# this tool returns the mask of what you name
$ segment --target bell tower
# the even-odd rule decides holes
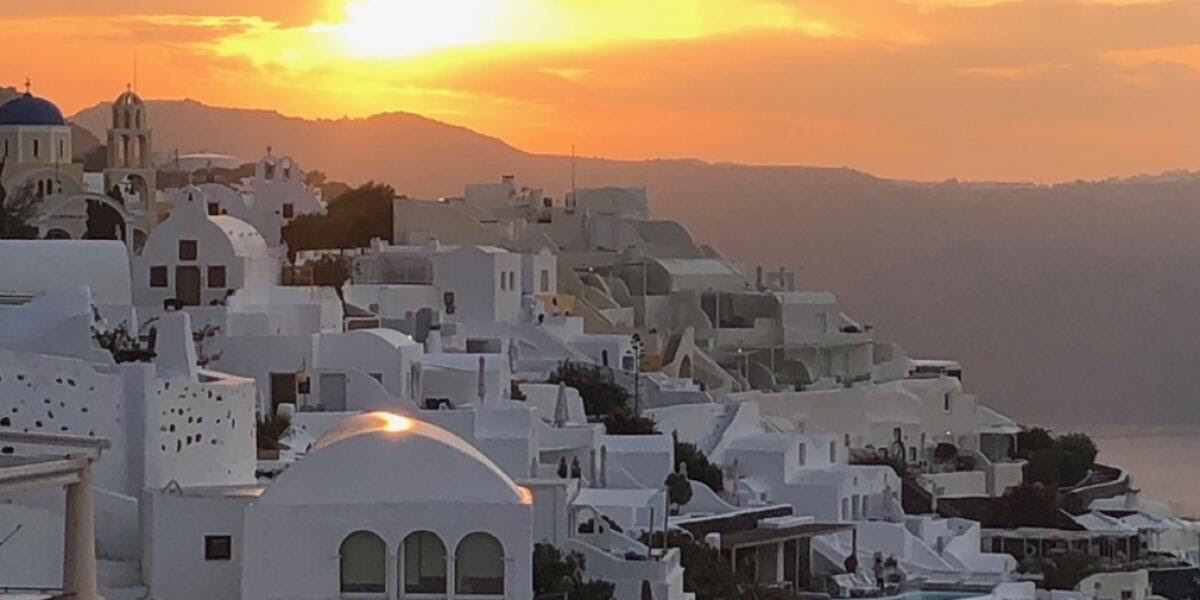
[[[104,172],[104,184],[106,193],[114,196],[114,190],[120,193],[122,200],[129,209],[149,210],[153,208],[156,191],[156,171],[152,162],[152,132],[147,122],[145,106],[141,98],[127,86],[127,90],[117,98],[112,107],[112,123],[107,133],[107,166]]]

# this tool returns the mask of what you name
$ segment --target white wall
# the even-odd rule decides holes
[[[81,360],[0,350],[0,430],[104,437],[112,441],[112,446],[93,469],[96,486],[118,491],[126,490],[130,480],[125,459],[126,446],[129,442],[126,431],[125,391],[120,375],[97,371],[93,366]],[[15,453],[44,454],[44,447],[13,445]]]
[[[458,544],[465,536],[478,531],[490,533],[500,540],[505,554],[505,599],[528,600],[532,595],[532,514],[530,505],[465,504],[448,499],[435,503],[317,505],[310,506],[251,505],[246,514],[246,551],[242,571],[242,598],[249,600],[280,598],[322,600],[339,597],[338,553],[341,542],[353,531],[364,530],[373,531],[384,540],[388,551],[388,574],[385,580],[393,594],[398,579],[396,570],[402,562],[400,552],[404,537],[415,531],[425,530],[437,533],[446,546],[449,562],[448,587],[453,588],[453,556]]]
[[[146,412],[145,441],[146,487],[158,490],[172,480],[186,486],[206,486],[250,483],[254,481],[255,455],[255,410],[253,381],[238,379],[202,383],[183,380],[158,380]]]
[[[185,600],[234,599],[241,597],[240,586],[242,563],[245,556],[245,541],[243,522],[244,509],[254,498],[249,496],[221,496],[177,495],[151,490],[141,497],[144,552],[142,564],[143,580],[153,598],[161,600]],[[205,535],[231,535],[232,553],[231,560],[204,560]]]

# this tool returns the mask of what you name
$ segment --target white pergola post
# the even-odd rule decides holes
[[[91,462],[87,462],[79,471],[79,480],[66,486],[63,573],[63,595],[81,600],[99,600],[97,585],[97,569],[95,551],[95,536],[93,482]]]

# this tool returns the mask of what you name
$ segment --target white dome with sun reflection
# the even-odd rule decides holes
[[[269,485],[259,500],[262,505],[289,505],[442,502],[496,504],[528,504],[532,500],[529,491],[515,484],[498,466],[463,439],[437,426],[415,419],[384,412],[371,412],[348,418],[321,437],[306,457],[290,467]]]

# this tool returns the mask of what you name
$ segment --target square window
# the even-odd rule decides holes
[[[224,266],[209,266],[207,269],[207,279],[209,288],[222,288],[226,287],[226,271]]]
[[[283,218],[288,219],[292,219],[294,215],[294,205],[291,203],[284,203],[282,206],[282,214]]]
[[[226,561],[232,559],[232,540],[230,535],[206,535],[204,538],[204,554],[205,560],[212,561],[221,560]]]
[[[189,261],[196,260],[198,255],[197,242],[194,240],[180,240],[178,244],[178,250],[179,260],[187,260]]]
[[[220,206],[218,202],[207,202],[207,214],[210,216],[220,216]]]
[[[157,288],[164,288],[168,286],[168,271],[166,266],[152,266],[149,273],[150,279],[150,286]]]

